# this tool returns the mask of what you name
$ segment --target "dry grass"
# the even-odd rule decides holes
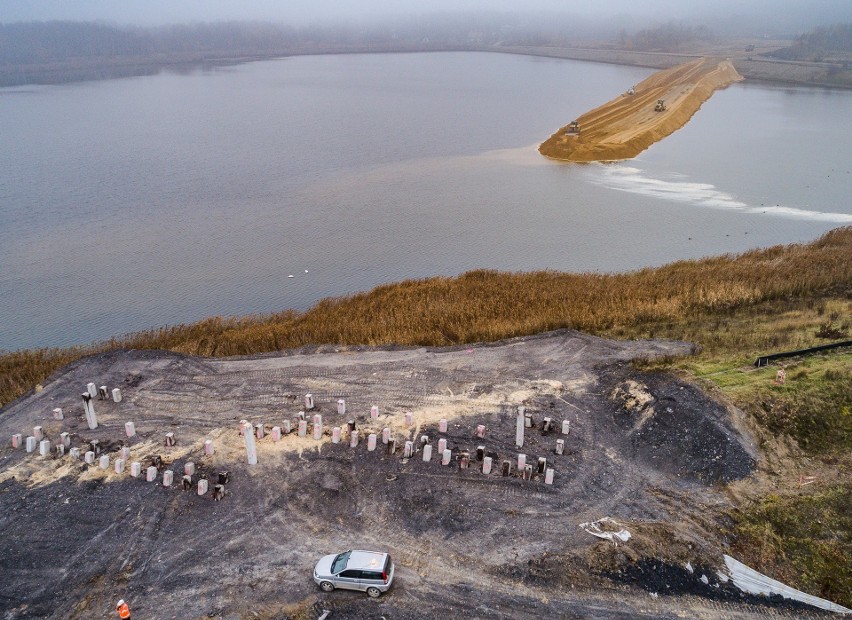
[[[134,334],[86,347],[18,351],[0,356],[0,403],[10,402],[66,364],[87,354],[119,348],[162,349],[208,356],[249,354],[322,343],[377,345],[444,345],[495,340],[563,328],[627,336],[665,324],[669,333],[710,316],[724,317],[742,309],[832,295],[848,295],[852,287],[852,226],[834,230],[810,244],[782,246],[693,261],[682,261],[658,268],[622,274],[512,273],[473,271],[454,278],[434,278],[387,285],[349,297],[323,300],[304,313],[288,311],[273,315],[238,318],[211,318],[195,323]]]

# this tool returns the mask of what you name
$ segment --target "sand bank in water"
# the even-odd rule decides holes
[[[654,74],[635,87],[635,94],[624,94],[579,117],[580,134],[567,134],[568,126],[561,128],[539,147],[541,154],[554,159],[578,162],[605,161],[628,159],[634,157],[647,148],[682,127],[715,91],[743,79],[731,62],[708,59],[699,59]],[[657,113],[654,109],[658,99],[665,100],[666,110]]]

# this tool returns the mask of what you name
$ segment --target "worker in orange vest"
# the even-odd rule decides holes
[[[125,601],[122,599],[117,602],[116,609],[120,618],[123,620],[130,620],[131,616],[130,612],[129,607]]]

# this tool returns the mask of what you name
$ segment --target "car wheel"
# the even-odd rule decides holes
[[[368,595],[372,598],[376,598],[380,596],[382,593],[378,588],[374,587],[369,587],[366,591]]]
[[[328,581],[323,581],[319,584],[322,591],[326,592],[330,592],[334,590],[335,588],[334,584]]]

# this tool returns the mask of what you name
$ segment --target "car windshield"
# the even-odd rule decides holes
[[[339,554],[334,560],[331,567],[331,574],[337,574],[343,570],[346,566],[352,551],[346,551],[346,552]]]

